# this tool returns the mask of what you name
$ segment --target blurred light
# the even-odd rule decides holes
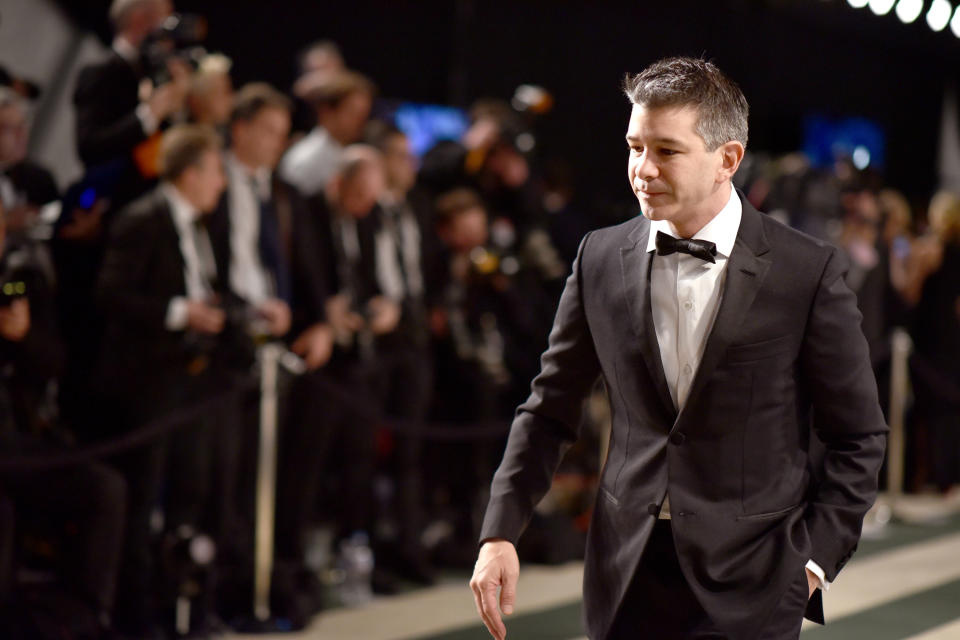
[[[533,135],[525,132],[518,135],[515,140],[515,144],[518,150],[523,153],[529,153],[535,148],[535,139]]]
[[[952,31],[956,37],[960,38],[960,6],[958,6],[957,10],[956,10],[950,23],[950,26]]]
[[[909,24],[915,21],[923,11],[923,0],[900,0],[896,7],[896,14],[904,24]]]
[[[947,25],[950,20],[951,13],[953,8],[948,0],[933,0],[926,17],[929,27],[936,32],[942,31]]]
[[[853,7],[858,9],[866,7],[870,0],[848,0],[849,5]]]
[[[863,146],[858,146],[853,150],[852,158],[854,165],[858,170],[865,170],[870,164],[871,158],[869,150]]]
[[[893,7],[895,0],[869,0],[869,7],[876,15],[880,16],[887,15]]]

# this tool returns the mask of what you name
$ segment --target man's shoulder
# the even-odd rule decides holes
[[[758,212],[763,235],[777,259],[796,261],[797,264],[810,266],[825,263],[827,259],[837,252],[836,247],[827,241],[808,234],[795,228],[789,226],[764,213]]]
[[[589,242],[591,254],[597,251],[605,252],[619,248],[633,245],[645,236],[650,224],[648,220],[642,215],[638,215],[621,223],[600,228],[590,231],[584,239],[585,248]]]
[[[117,217],[112,226],[119,232],[130,232],[136,230],[155,230],[168,219],[170,219],[170,206],[160,187],[158,186],[129,203],[117,213]]]

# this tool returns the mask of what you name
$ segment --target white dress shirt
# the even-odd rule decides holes
[[[343,152],[343,147],[323,128],[318,126],[288,150],[279,167],[281,177],[294,186],[306,197],[314,196],[323,190],[338,168]]]
[[[408,296],[415,297],[422,296],[424,288],[420,265],[421,247],[421,240],[419,228],[413,213],[405,203],[396,204],[382,203],[382,224],[375,237],[376,249],[376,268],[377,280],[381,290],[390,298],[399,302]]]
[[[173,297],[168,304],[165,325],[171,331],[184,330],[187,325],[187,300],[209,300],[214,293],[210,283],[215,274],[216,267],[211,244],[205,231],[196,229],[194,223],[200,214],[195,207],[185,200],[176,188],[169,184],[163,184],[160,188],[169,203],[173,220],[179,239],[179,248],[184,261],[184,274],[186,297]]]
[[[711,263],[679,251],[668,255],[654,255],[650,278],[650,290],[652,314],[666,380],[675,409],[679,412],[684,406],[697,371],[723,295],[728,261],[734,247],[742,216],[742,203],[731,185],[729,199],[723,208],[702,228],[691,239],[713,242],[716,246],[716,263]],[[651,221],[647,251],[655,253],[657,232],[677,237],[667,221]],[[811,560],[807,565],[820,579],[824,586],[828,587],[822,569]],[[664,499],[659,518],[670,519],[669,494]]]
[[[230,280],[229,284],[232,291],[248,302],[255,305],[263,302],[271,296],[274,289],[271,275],[262,264],[259,247],[260,221],[260,201],[271,198],[270,171],[265,169],[253,173],[235,158],[231,152],[224,155],[228,182],[227,193],[230,222],[230,243],[231,249]]]

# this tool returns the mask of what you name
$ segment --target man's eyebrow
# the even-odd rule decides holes
[[[672,138],[665,137],[663,138],[656,138],[652,141],[659,144],[664,144],[672,146],[685,146],[683,142]],[[639,142],[640,138],[636,136],[626,135],[626,142],[631,143]]]

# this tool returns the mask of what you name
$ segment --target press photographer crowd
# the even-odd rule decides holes
[[[278,445],[270,612],[274,630],[299,630],[327,606],[359,606],[372,596],[432,584],[442,570],[472,568],[489,481],[501,456],[510,419],[537,372],[559,295],[583,233],[637,211],[585,212],[576,205],[569,165],[536,156],[537,114],[551,107],[549,93],[528,85],[510,99],[483,99],[470,106],[464,132],[415,155],[411,135],[381,104],[375,80],[350,68],[333,41],[310,43],[297,61],[299,76],[289,92],[260,81],[234,87],[228,56],[203,50],[204,20],[174,13],[170,0],[113,0],[109,15],[116,36],[105,59],[82,70],[75,84],[76,146],[85,174],[65,189],[27,155],[33,106],[41,90],[7,67],[0,92],[0,624],[3,638],[125,638],[206,637],[251,626],[261,396],[260,355],[265,344],[281,345],[295,366],[279,375]],[[735,182],[760,210],[847,250],[851,263],[846,281],[857,294],[882,398],[888,397],[892,330],[906,326],[914,339],[907,458],[908,490],[956,491],[960,480],[960,193],[912,201],[843,155],[829,169],[816,168],[800,153],[775,158],[752,152]],[[562,470],[571,481],[541,510],[524,542],[524,561],[564,561],[580,555],[603,443],[603,410],[593,410]]]

